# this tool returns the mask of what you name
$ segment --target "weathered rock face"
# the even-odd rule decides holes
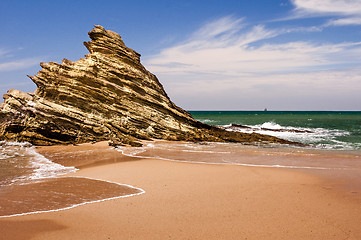
[[[0,140],[27,141],[37,145],[70,144],[107,140],[112,140],[123,144],[140,145],[139,139],[157,139],[203,141],[221,141],[244,142],[263,141],[287,143],[289,142],[272,137],[256,134],[246,134],[230,132],[198,122],[192,118],[190,114],[172,103],[156,76],[147,71],[140,62],[140,54],[126,46],[119,35],[100,26],[96,26],[89,34],[91,41],[84,43],[90,53],[83,58],[75,62],[64,59],[61,64],[53,62],[40,64],[43,69],[34,76],[29,76],[38,87],[35,93],[26,93],[12,89],[4,96],[4,103],[0,103]]]

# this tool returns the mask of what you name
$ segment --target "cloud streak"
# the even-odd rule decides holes
[[[304,14],[327,15],[359,15],[361,11],[361,0],[321,0],[323,1],[315,0],[293,0],[292,2],[295,6],[297,11]]]
[[[13,71],[17,70],[24,69],[38,65],[41,61],[41,58],[35,57],[33,58],[26,58],[12,61],[0,62],[0,71],[2,72],[9,71]]]
[[[300,18],[329,16],[338,17],[337,19],[332,19],[327,22],[324,26],[333,26],[356,25],[361,25],[361,0],[321,0],[323,1],[315,0],[292,0],[292,3],[295,7],[292,18]]]
[[[44,57],[31,57],[19,56],[18,52],[22,50],[22,48],[12,49],[10,49],[0,48],[0,72],[6,72],[19,70],[29,68],[38,65],[42,61],[44,61]]]
[[[265,43],[259,44],[259,42],[285,34],[297,30],[287,29],[270,30],[261,25],[254,26],[247,30],[243,29],[243,20],[227,17],[210,23],[203,27],[184,42],[175,46],[162,50],[159,54],[146,60],[146,64],[153,72],[170,72],[181,74],[193,72],[204,73],[209,73],[211,72],[231,76],[242,76],[246,74],[251,74],[255,75],[296,71],[307,71],[317,69],[326,69],[332,66],[351,64],[361,60],[361,57],[354,52],[360,52],[361,48],[361,42],[352,43],[330,44],[319,44],[310,42],[300,41],[281,43]],[[207,34],[199,34],[205,32],[204,29],[211,29],[211,32]]]
[[[324,25],[327,26],[337,26],[354,25],[361,25],[361,15],[360,17],[356,17],[344,18],[330,20]]]
[[[265,107],[261,102],[268,102],[267,98],[282,99],[279,94],[288,95],[290,99],[299,93],[293,105],[296,106],[302,95],[317,97],[320,93],[330,96],[341,91],[357,98],[356,90],[361,91],[361,82],[360,71],[354,69],[361,68],[361,42],[327,43],[319,43],[307,41],[295,41],[283,42],[271,41],[282,35],[297,32],[316,31],[311,28],[279,29],[269,29],[262,25],[249,26],[243,18],[233,18],[228,16],[211,22],[198,29],[189,38],[178,44],[162,50],[158,55],[152,56],[145,60],[146,67],[156,74],[162,80],[172,97],[187,109],[205,109],[207,105],[214,109],[238,109],[225,101],[226,97],[231,101],[242,102],[247,98],[259,97],[259,102],[253,104],[253,109]],[[198,106],[194,105],[194,99],[191,103],[187,99],[197,98]],[[225,100],[220,102],[215,100],[220,98]],[[341,87],[342,83],[347,84]]]

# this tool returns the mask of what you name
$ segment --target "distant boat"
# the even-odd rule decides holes
[[[264,111],[268,111],[266,107],[264,110]]]

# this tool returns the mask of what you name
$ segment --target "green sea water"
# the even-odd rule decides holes
[[[347,150],[361,150],[361,111],[190,111],[193,117],[200,121],[211,125],[226,126],[233,124],[238,124],[246,126],[251,128],[242,128],[236,129],[236,131],[247,132],[255,132],[274,136],[293,141],[304,143],[320,149]]]

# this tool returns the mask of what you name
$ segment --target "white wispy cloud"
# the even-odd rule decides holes
[[[361,0],[321,0],[323,1],[317,0],[292,0],[292,2],[295,6],[297,11],[301,12],[304,14],[317,14],[332,15],[336,14],[341,15],[359,15],[361,11]]]
[[[361,0],[321,0],[323,1],[315,0],[292,0],[292,3],[295,7],[293,14],[291,18],[313,17],[318,16],[328,16],[337,17],[337,19],[332,19],[327,22],[326,26],[330,26],[332,25],[336,26],[349,25],[361,25]]]
[[[311,72],[305,72],[285,73],[252,75],[240,77],[222,77],[212,74],[193,74],[175,75],[167,73],[157,74],[171,98],[175,103],[188,110],[253,110],[267,108],[275,110],[360,110],[361,97],[359,93],[361,90],[361,73],[360,68],[351,68],[353,69],[331,70],[327,70]]]
[[[38,57],[35,57],[31,58],[26,58],[17,60],[7,61],[0,62],[0,71],[11,71],[28,68],[34,66],[39,65],[39,64],[42,60],[43,59]]]
[[[0,48],[0,59],[6,57],[7,55],[10,51],[5,49]]]
[[[361,25],[361,16],[359,17],[353,17],[347,18],[333,19],[328,21],[325,25],[328,26],[337,26],[354,25]]]
[[[182,43],[172,47],[163,50],[157,55],[147,59],[145,63],[153,72],[171,72],[179,74],[194,72],[214,73],[226,75],[240,76],[246,74],[254,74],[297,71],[307,71],[311,68],[326,68],[331,65],[344,64],[361,60],[361,57],[356,54],[361,48],[361,42],[355,43],[329,44],[320,44],[309,42],[300,41],[283,43],[277,44],[273,43],[254,44],[260,41],[275,37],[279,35],[289,33],[300,29],[287,29],[270,30],[261,25],[258,25],[246,30],[242,28],[244,22],[240,19],[233,19],[228,17],[210,23],[200,29],[188,39]],[[204,29],[210,29],[210,33],[206,34]]]
[[[237,102],[242,102],[257,96],[258,101],[253,101],[253,105],[248,105],[252,109],[268,101],[267,98],[282,100],[282,95],[289,98],[286,102],[292,103],[292,98],[298,94],[299,98],[295,99],[294,104],[302,99],[301,95],[308,96],[314,101],[318,94],[330,95],[342,92],[355,98],[359,95],[354,93],[361,90],[361,79],[360,71],[354,69],[361,68],[361,42],[327,43],[319,43],[307,41],[293,41],[282,43],[267,40],[285,34],[301,31],[315,31],[316,29],[307,28],[301,29],[269,29],[262,25],[250,26],[246,24],[244,19],[227,17],[211,22],[202,27],[181,43],[162,50],[158,55],[152,56],[145,60],[145,65],[160,78],[172,98],[186,108],[191,109],[203,109],[207,106],[211,106],[210,109],[221,109],[227,106],[233,109],[237,109]],[[235,106],[226,101],[236,102]],[[197,99],[197,106],[193,99]]]

